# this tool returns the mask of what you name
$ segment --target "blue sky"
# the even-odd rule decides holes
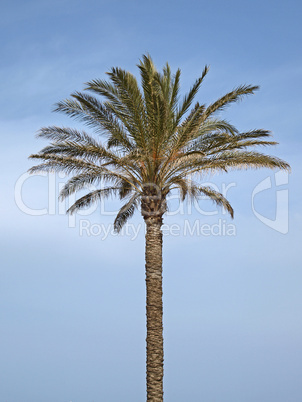
[[[40,127],[54,124],[82,128],[79,123],[51,112],[54,103],[83,88],[84,83],[93,78],[102,78],[111,66],[120,66],[138,75],[136,65],[142,54],[149,52],[159,68],[168,60],[174,72],[179,66],[182,71],[182,89],[184,94],[207,63],[211,68],[198,96],[199,101],[208,103],[240,84],[258,84],[262,88],[255,95],[227,109],[222,115],[243,131],[255,128],[269,128],[280,145],[267,151],[288,161],[292,167],[292,174],[279,186],[274,172],[265,170],[241,172],[207,178],[220,189],[229,185],[228,196],[236,212],[233,221],[207,201],[199,206],[205,212],[184,210],[166,217],[166,223],[180,228],[178,235],[165,235],[164,244],[165,401],[253,402],[257,401],[298,402],[301,398],[302,340],[301,243],[301,123],[302,57],[299,48],[301,40],[301,4],[295,0],[284,3],[251,1],[162,1],[62,1],[4,1],[1,10],[0,110],[1,150],[1,251],[0,310],[1,325],[0,402],[55,402],[142,401],[145,397],[145,319],[144,240],[142,229],[134,240],[132,234],[102,238],[115,217],[98,211],[69,221],[56,197],[62,178],[32,177],[22,182],[23,175],[33,163],[26,158],[45,144],[34,137]],[[219,225],[229,228],[234,225],[235,235],[217,235]],[[36,216],[24,213],[24,205],[35,211],[46,208],[48,213]],[[185,219],[191,229],[196,221],[200,232],[184,233]],[[272,186],[265,190],[260,186],[264,180],[271,180]],[[142,221],[138,213],[131,222],[137,227]],[[15,190],[16,183],[21,189],[23,203]],[[170,211],[176,212],[179,204],[174,200]],[[118,204],[114,202],[104,210],[113,211]],[[210,235],[204,224],[214,229]]]

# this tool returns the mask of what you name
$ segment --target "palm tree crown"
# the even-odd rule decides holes
[[[255,146],[265,146],[277,144],[269,139],[270,133],[266,130],[254,130],[241,133],[232,125],[226,121],[217,117],[217,113],[226,106],[257,90],[257,86],[243,85],[236,88],[208,106],[197,102],[189,112],[195,97],[208,71],[207,65],[182,101],[179,100],[180,85],[180,69],[173,76],[167,63],[161,73],[157,71],[149,55],[144,55],[138,66],[141,77],[141,88],[132,74],[119,68],[113,68],[107,73],[109,77],[108,81],[98,79],[88,82],[84,93],[76,92],[72,94],[71,98],[58,103],[55,110],[79,119],[92,128],[98,134],[105,135],[106,141],[102,142],[83,131],[53,126],[41,128],[37,136],[51,140],[51,144],[42,149],[39,153],[29,156],[44,162],[31,168],[29,172],[46,171],[62,171],[73,176],[66,182],[60,194],[62,199],[92,184],[99,185],[99,189],[91,192],[77,200],[67,211],[71,213],[109,195],[117,195],[126,201],[117,214],[114,225],[118,232],[137,207],[141,207],[141,212],[145,219],[160,219],[166,209],[166,197],[174,188],[179,189],[182,201],[188,196],[193,197],[203,194],[209,197],[216,203],[223,206],[233,217],[233,209],[227,200],[219,193],[207,186],[203,186],[198,183],[204,174],[215,171],[227,171],[231,169],[257,168],[261,167],[289,169],[289,165],[280,159],[254,151]],[[93,94],[99,95],[104,99],[100,102]]]

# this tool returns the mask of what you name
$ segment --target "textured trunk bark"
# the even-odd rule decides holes
[[[147,326],[146,349],[146,371],[147,393],[147,402],[163,402],[163,329],[162,276],[162,233],[161,231],[162,219],[158,217],[145,218],[146,226],[146,246],[145,250],[146,266],[146,310]]]

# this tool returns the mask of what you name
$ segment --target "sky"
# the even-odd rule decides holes
[[[1,185],[0,352],[0,401],[15,402],[137,402],[145,400],[145,319],[144,230],[142,218],[137,213],[122,234],[117,236],[111,232],[114,214],[119,204],[116,200],[71,218],[65,214],[67,205],[57,202],[58,191],[65,179],[57,176],[28,176],[26,172],[33,164],[27,157],[47,144],[34,137],[41,126],[55,125],[85,128],[78,122],[52,112],[55,103],[66,98],[75,90],[82,90],[85,82],[95,78],[104,78],[111,66],[120,66],[138,76],[137,64],[143,54],[150,53],[159,69],[168,61],[173,71],[182,70],[182,95],[186,92],[207,64],[211,67],[196,100],[208,104],[240,84],[260,84],[260,91],[227,109],[221,115],[242,131],[258,128],[270,129],[279,145],[266,151],[288,161],[293,169],[290,175],[268,170],[234,172],[207,178],[214,188],[225,192],[235,211],[234,221],[205,199],[193,208],[186,204],[180,206],[176,198],[170,201],[170,213],[165,217],[164,238],[164,325],[165,359],[164,395],[166,402],[260,402],[299,402],[301,398],[302,341],[301,200],[301,123],[302,57],[299,46],[302,38],[300,2],[246,1],[130,1],[57,0],[51,1],[6,1],[2,2],[0,19],[1,39],[0,81]]]

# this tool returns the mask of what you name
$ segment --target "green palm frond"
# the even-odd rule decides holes
[[[276,168],[285,170],[290,171],[290,165],[277,157],[270,156],[260,153],[256,152],[242,151],[225,151],[216,156],[207,158],[207,160],[200,163],[203,169],[216,170],[226,170],[230,168],[233,169],[262,168],[264,167],[273,169]]]
[[[190,182],[186,179],[182,178],[178,176],[173,176],[169,182],[168,181],[167,191],[171,191],[171,189],[176,188],[180,191],[180,195],[181,201],[184,201],[187,195],[190,191]]]
[[[73,177],[66,182],[60,192],[59,199],[63,200],[72,194],[78,191],[88,187],[92,185],[92,184],[97,185],[101,183],[102,177],[95,174],[83,174],[85,173],[78,175]]]
[[[120,181],[119,185],[119,189],[118,194],[119,192],[119,197],[120,199],[124,199],[126,197],[130,195],[133,190],[133,188],[130,183],[129,183],[125,181]]]
[[[99,79],[95,79],[91,81],[90,81],[85,84],[86,85],[85,89],[98,95],[100,95],[104,97],[110,102],[123,109],[124,109],[124,107],[121,101],[119,92],[117,87],[111,83],[107,81]]]
[[[114,195],[116,191],[115,187],[111,188],[107,188],[98,190],[91,192],[77,200],[67,211],[67,213],[73,214],[74,213],[78,210],[83,208],[88,207],[97,201],[101,199],[106,198],[111,195]]]
[[[62,112],[72,117],[77,118],[96,130],[100,134],[104,133],[109,134],[110,138],[118,145],[122,145],[127,150],[135,148],[130,135],[129,139],[129,132],[132,128],[129,122],[129,117],[126,109],[121,111],[108,103],[100,103],[97,99],[88,95],[77,92],[71,95],[73,99],[67,99],[57,103],[54,111]]]
[[[181,120],[189,109],[205,77],[209,70],[209,66],[205,66],[205,67],[201,75],[195,82],[189,92],[184,98],[182,103],[179,107],[176,114],[175,118],[175,122],[177,126],[179,124]]]
[[[119,232],[123,226],[128,220],[128,219],[132,217],[134,213],[136,208],[138,207],[138,202],[137,204],[138,199],[138,195],[134,194],[130,199],[119,211],[115,219],[114,224],[114,228],[116,232]]]
[[[83,173],[81,172],[99,174],[101,173],[101,168],[94,163],[72,157],[63,156],[59,156],[51,154],[33,154],[28,158],[35,159],[42,159],[47,162],[34,166],[29,169],[29,173],[43,172],[62,172],[67,174],[76,173]]]
[[[236,88],[232,91],[223,96],[216,101],[210,105],[209,105],[204,114],[204,120],[214,113],[223,110],[224,108],[232,103],[237,102],[243,98],[241,97],[252,94],[257,90],[260,88],[257,86],[245,85],[241,85]]]
[[[83,131],[79,131],[75,129],[53,126],[43,127],[38,131],[37,136],[38,138],[42,138],[51,140],[57,143],[64,141],[72,141],[90,146],[91,145],[95,146],[99,143],[90,135]]]
[[[272,135],[270,131],[268,130],[259,129],[257,130],[251,130],[247,132],[237,134],[237,137],[235,137],[239,140],[246,139],[255,139],[271,137]]]
[[[173,80],[171,84],[171,93],[170,104],[170,108],[173,114],[174,116],[174,114],[177,109],[179,99],[180,83],[180,77],[181,73],[180,69],[178,69],[175,74],[173,78]]]
[[[221,206],[227,211],[228,211],[232,218],[234,217],[234,212],[228,200],[220,193],[212,189],[211,187],[207,186],[201,186],[199,187],[195,187],[191,192],[192,196],[193,194],[195,198],[201,193],[208,197],[209,198],[217,205]]]
[[[108,74],[112,82],[115,86],[119,94],[119,97],[124,107],[127,111],[127,115],[133,129],[131,134],[134,138],[138,146],[142,146],[144,142],[144,132],[145,134],[144,126],[145,122],[144,121],[144,104],[142,95],[135,77],[131,74],[119,68],[112,68]]]

